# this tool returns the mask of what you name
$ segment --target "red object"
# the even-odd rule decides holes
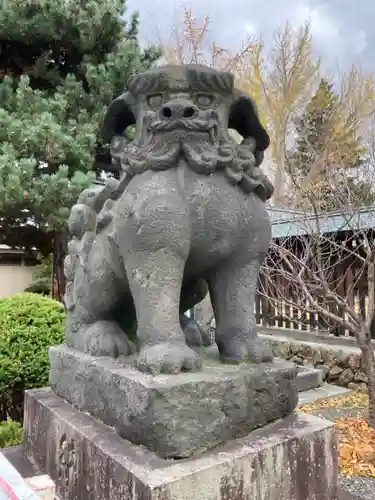
[[[4,493],[9,497],[9,500],[19,500],[19,498],[12,487],[4,478],[0,476],[0,490]]]

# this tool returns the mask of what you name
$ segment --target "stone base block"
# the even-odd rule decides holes
[[[323,385],[324,379],[322,370],[313,367],[297,366],[297,384],[298,392],[301,392],[317,388]]]
[[[121,361],[108,358],[97,358],[71,350],[64,346],[50,348],[50,384],[54,392],[80,410],[87,412],[115,429],[121,437],[145,446],[164,458],[177,458],[193,456],[201,453],[231,439],[246,436],[252,430],[292,413],[298,403],[298,394],[296,384],[296,369],[293,363],[282,360],[271,363],[257,364],[224,365],[219,360],[217,350],[202,350],[203,368],[201,372],[154,376],[142,373],[132,367],[126,359]]]
[[[164,460],[145,448],[121,439],[115,431],[86,414],[77,410],[57,396],[49,389],[27,391],[25,402],[25,449],[26,457],[40,473],[47,473],[56,483],[57,495],[60,500],[326,500],[338,500],[338,464],[336,431],[333,423],[302,413],[296,413],[251,433],[247,437],[231,441],[198,457],[178,460]]]

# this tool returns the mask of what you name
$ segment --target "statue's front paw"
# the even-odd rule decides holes
[[[178,373],[182,371],[196,371],[200,369],[201,365],[201,361],[198,354],[183,343],[162,343],[158,344],[146,346],[141,350],[135,366],[141,371],[155,375],[163,373],[166,374]]]
[[[230,338],[227,338],[223,341],[218,340],[217,343],[221,358],[224,363],[232,363],[251,362],[256,363],[269,362],[273,360],[273,355],[272,350],[267,343],[257,337],[251,336],[251,337],[243,335],[245,336],[238,336]]]

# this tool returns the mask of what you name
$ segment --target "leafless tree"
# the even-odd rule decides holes
[[[281,231],[274,227],[274,237],[267,260],[261,271],[260,293],[286,322],[301,323],[306,322],[305,328],[327,328],[332,333],[349,335],[355,338],[362,353],[363,365],[368,378],[369,406],[369,424],[375,428],[375,362],[372,338],[375,322],[375,207],[362,207],[364,189],[373,190],[374,181],[369,163],[358,168],[358,177],[361,172],[363,182],[360,189],[353,188],[353,180],[349,181],[345,168],[325,169],[321,184],[305,185],[298,179],[292,179],[291,188],[301,197],[308,199],[309,212],[292,214],[289,222],[284,223],[285,231]],[[335,196],[335,212],[321,212],[322,200],[328,196]],[[316,161],[324,165],[325,158],[323,153]],[[355,193],[360,196],[356,200]]]
[[[190,8],[182,6],[180,10],[180,14],[172,25],[169,33],[165,37],[158,31],[157,38],[157,42],[161,49],[162,53],[162,62],[174,64],[204,64],[225,71],[231,71],[236,75],[243,72],[245,65],[245,60],[247,55],[258,49],[258,43],[255,39],[251,37],[245,40],[237,50],[230,50],[219,45],[211,36],[210,30],[211,20],[208,14],[199,19]]]

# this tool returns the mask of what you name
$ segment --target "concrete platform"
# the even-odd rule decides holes
[[[28,459],[39,472],[48,474],[56,483],[58,497],[62,500],[262,500],[338,500],[338,488],[337,438],[334,424],[303,413],[295,413],[283,419],[251,433],[244,438],[234,440],[198,457],[179,460],[163,460],[145,448],[121,439],[115,431],[86,414],[77,410],[57,396],[49,389],[27,391],[25,403],[25,453]]]
[[[333,384],[324,383],[322,386],[315,389],[311,389],[303,392],[299,392],[299,405],[305,404],[309,404],[316,401],[329,398],[342,396],[347,395],[354,392],[353,390],[338,386],[332,385]]]
[[[251,431],[292,413],[297,405],[296,367],[293,363],[283,360],[267,363],[222,364],[217,349],[202,349],[200,353],[203,363],[202,372],[152,376],[135,369],[128,358],[116,359],[95,357],[72,350],[62,345],[50,349],[50,386],[56,394],[80,410],[88,413],[115,429],[120,436],[137,444],[143,445],[163,458],[185,458],[200,454],[231,439],[246,436]]]
[[[313,367],[297,366],[297,375],[296,380],[298,392],[303,392],[309,390],[315,389],[323,385],[324,380],[323,378],[323,374],[322,370]]]
[[[3,449],[2,451],[9,461],[24,478],[30,477],[37,474],[33,467],[31,466],[30,462],[26,459],[24,449],[25,448],[21,445],[15,447]],[[368,500],[368,496],[363,498],[357,494],[358,495],[354,495],[348,491],[347,492],[342,486],[339,490],[338,500]]]
[[[24,478],[32,477],[37,475],[36,471],[27,459],[24,453],[24,449],[23,445],[20,445],[12,447],[1,449],[2,453],[5,457],[16,469],[19,474]]]

